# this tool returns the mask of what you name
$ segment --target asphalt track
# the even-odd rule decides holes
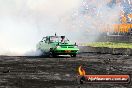
[[[132,56],[122,55],[101,54],[91,53],[79,53],[76,58],[66,56],[62,56],[54,58],[43,57],[23,56],[0,56],[0,88],[132,88],[132,84],[131,82],[128,84],[123,84],[97,83],[95,84],[93,83],[77,84],[78,68],[81,64],[85,70],[87,74],[130,74],[131,76],[132,70]]]

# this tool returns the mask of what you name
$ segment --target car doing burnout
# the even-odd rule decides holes
[[[55,36],[49,36],[43,37],[43,38],[37,45],[37,49],[41,51],[45,54],[52,55],[53,57],[59,55],[71,55],[72,57],[76,57],[76,55],[79,50],[78,45],[77,47],[76,43],[74,44],[70,43],[68,39],[66,38],[64,37],[66,36],[56,36],[56,33]]]

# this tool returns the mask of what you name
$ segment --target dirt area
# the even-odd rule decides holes
[[[87,74],[131,74],[132,72],[132,56],[124,55],[119,55],[103,54],[83,53],[79,53],[76,58],[66,57],[49,58],[45,57],[28,57],[16,56],[0,56],[0,88],[132,88],[132,84],[130,81],[130,84],[111,84],[107,83],[107,84],[102,83],[94,84],[93,83],[87,84],[89,83],[83,84],[78,84],[76,78],[77,80],[78,71],[77,71],[79,66],[82,65],[84,69],[85,69]]]

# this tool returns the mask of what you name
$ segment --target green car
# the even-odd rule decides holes
[[[79,50],[78,45],[77,47],[76,43],[74,44],[70,43],[68,39],[66,38],[64,37],[66,36],[57,36],[55,33],[55,36],[49,36],[43,37],[43,38],[37,45],[37,49],[43,52],[43,54],[48,54],[50,57],[52,54],[53,57],[59,55],[71,55],[72,57],[76,57],[77,54]]]

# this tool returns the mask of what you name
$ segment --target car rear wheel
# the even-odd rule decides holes
[[[57,57],[57,55],[53,53],[52,56],[53,57]]]
[[[50,52],[49,58],[50,57],[57,57],[57,56],[54,52]]]

